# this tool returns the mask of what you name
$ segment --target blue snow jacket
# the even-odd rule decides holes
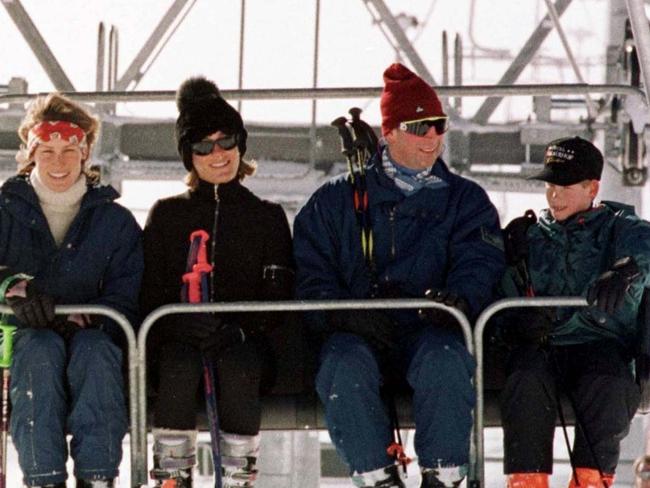
[[[633,207],[615,202],[602,202],[602,204],[572,217],[563,222],[556,221],[548,209],[541,211],[538,223],[531,225],[527,232],[528,250],[527,266],[535,296],[586,296],[588,290],[600,275],[610,269],[616,260],[629,256],[634,258],[643,276],[633,283],[627,293],[623,306],[611,316],[593,307],[558,309],[556,324],[550,336],[550,342],[559,345],[576,344],[605,339],[614,339],[628,348],[633,349],[637,334],[637,315],[644,287],[650,287],[650,224],[635,215]],[[515,268],[508,268],[500,285],[506,296],[523,295],[520,278]]]
[[[428,288],[447,289],[465,298],[470,303],[471,315],[475,315],[492,299],[494,287],[504,272],[503,246],[498,215],[484,190],[477,184],[450,172],[445,163],[439,158],[431,171],[446,184],[424,189],[406,197],[385,174],[381,162],[381,151],[368,163],[367,180],[371,221],[374,238],[374,255],[380,287],[390,290],[389,297],[422,298]],[[344,174],[320,187],[297,215],[294,224],[294,250],[297,267],[297,297],[301,299],[363,299],[371,296],[371,281],[360,245],[360,231],[353,208],[351,185]],[[393,315],[400,325],[408,325],[416,320],[416,313]],[[321,317],[309,325],[319,328],[326,327]]]
[[[61,246],[57,248],[40,204],[27,176],[15,176],[8,179],[0,189],[0,264],[7,267],[13,272],[22,272],[33,276],[37,289],[54,297],[56,304],[92,304],[109,306],[122,313],[135,325],[138,315],[137,303],[143,268],[141,229],[130,212],[113,201],[120,196],[111,186],[89,186],[82,200],[79,212],[73,221]],[[111,321],[103,318],[97,320],[113,338],[122,337],[121,329]]]

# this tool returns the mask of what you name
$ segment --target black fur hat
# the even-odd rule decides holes
[[[242,158],[246,151],[247,132],[240,114],[222,97],[218,88],[215,83],[203,77],[193,77],[184,81],[177,91],[176,102],[179,113],[175,128],[178,151],[188,171],[192,169],[192,159],[191,144],[200,141],[210,134],[220,131],[228,135],[237,135],[240,155]]]

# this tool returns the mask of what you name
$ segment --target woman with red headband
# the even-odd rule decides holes
[[[13,406],[10,429],[27,487],[65,488],[67,454],[66,432],[72,435],[70,450],[75,462],[76,488],[113,488],[122,454],[121,444],[127,429],[127,418],[122,375],[122,351],[117,345],[123,336],[118,325],[105,318],[76,315],[55,316],[55,305],[70,304],[106,305],[122,313],[133,322],[137,317],[137,298],[142,272],[141,230],[131,214],[114,201],[119,195],[111,186],[100,186],[88,168],[88,160],[99,129],[99,121],[80,106],[56,93],[33,100],[18,131],[23,144],[16,158],[19,163],[17,175],[8,179],[0,189],[0,298],[11,307],[14,317],[9,318],[17,326],[12,367],[11,401]]]

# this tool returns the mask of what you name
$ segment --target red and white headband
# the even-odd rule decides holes
[[[76,144],[82,148],[87,147],[86,133],[77,125],[71,122],[63,121],[44,121],[31,128],[28,133],[27,148],[26,148],[29,155],[38,144],[48,142],[57,139],[65,140],[72,144]]]

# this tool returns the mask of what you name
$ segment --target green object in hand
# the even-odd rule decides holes
[[[0,368],[6,368],[10,367],[12,361],[13,351],[13,335],[16,328],[15,326],[2,323],[0,323],[0,329],[2,337],[2,354],[0,358]]]

